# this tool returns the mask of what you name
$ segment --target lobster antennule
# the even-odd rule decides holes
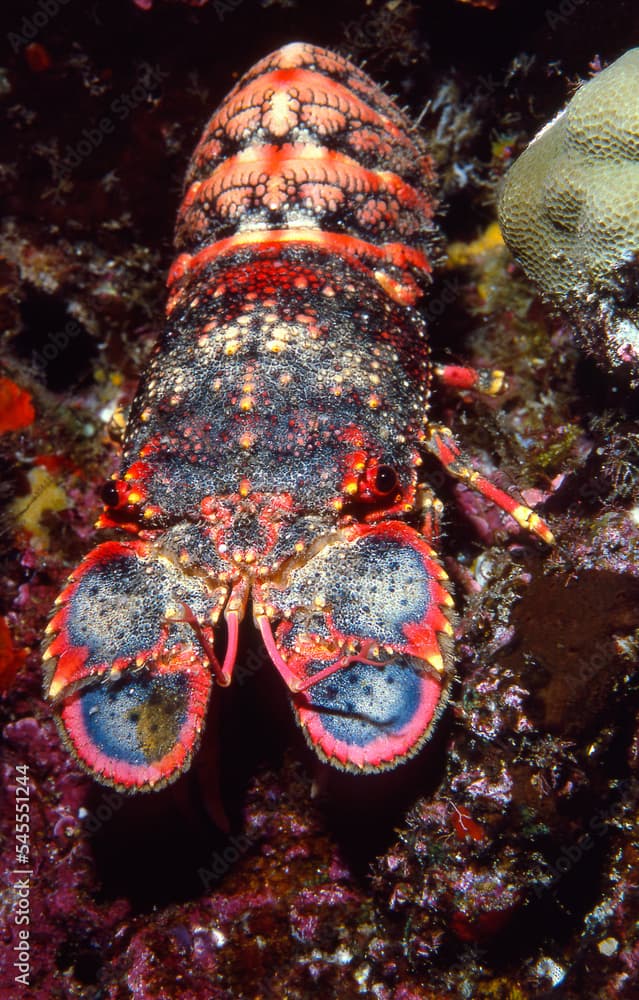
[[[240,579],[235,584],[228,599],[225,609],[224,615],[227,628],[227,643],[225,655],[221,670],[223,679],[221,683],[225,686],[231,683],[233,669],[236,661],[239,636],[239,626],[245,614],[249,591],[246,579]]]

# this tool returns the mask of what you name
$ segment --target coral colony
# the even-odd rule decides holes
[[[509,171],[500,200],[499,219],[507,245],[543,294],[566,312],[576,327],[580,343],[607,369],[627,369],[632,383],[639,384],[639,147],[639,48],[634,48],[580,87],[563,111],[539,133]]]

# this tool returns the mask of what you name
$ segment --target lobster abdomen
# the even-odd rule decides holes
[[[325,233],[366,240],[376,244],[399,242],[429,253],[433,216],[432,164],[418,140],[410,138],[411,125],[392,101],[361,72],[343,58],[307,44],[293,43],[264,58],[243,77],[210,120],[195,151],[186,178],[186,193],[178,218],[176,245],[188,254],[236,232],[320,228]]]

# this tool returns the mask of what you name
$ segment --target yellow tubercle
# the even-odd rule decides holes
[[[444,673],[444,666],[443,659],[440,653],[431,653],[425,655],[425,659],[432,668],[438,673]]]
[[[64,682],[59,680],[52,680],[52,681],[47,695],[48,699],[55,700],[65,687]]]

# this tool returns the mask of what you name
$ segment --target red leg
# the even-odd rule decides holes
[[[438,365],[434,367],[435,375],[445,387],[460,390],[473,390],[482,394],[492,396],[497,395],[505,389],[505,373],[498,369],[477,369],[469,367],[453,365]]]
[[[494,503],[515,519],[520,526],[542,538],[548,544],[554,544],[554,538],[549,528],[542,519],[529,508],[519,503],[480,474],[471,468],[469,459],[461,452],[450,429],[442,425],[431,425],[429,429],[429,437],[425,445],[442,463],[450,474],[462,481]]]

